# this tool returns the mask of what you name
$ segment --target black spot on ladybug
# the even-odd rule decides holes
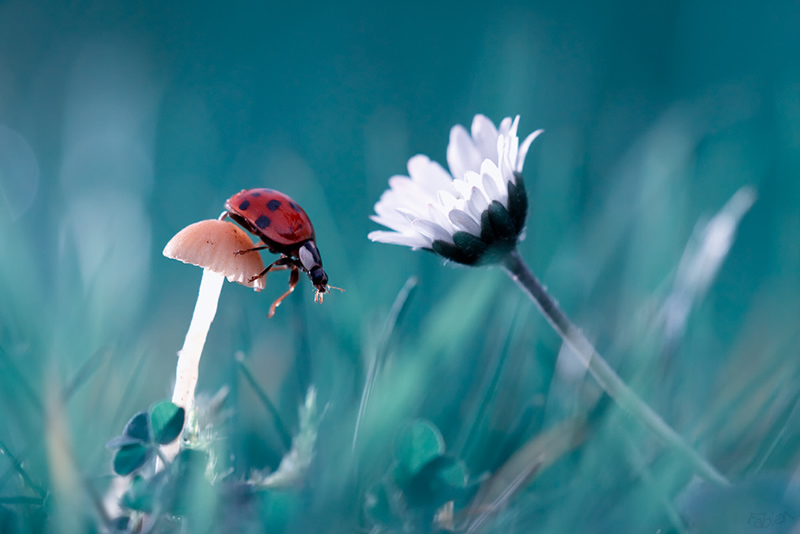
[[[292,201],[290,201],[289,204],[294,211],[299,211],[299,206],[295,203]]]
[[[267,204],[267,208],[271,211],[275,211],[280,208],[281,204],[280,200],[272,199]]]
[[[251,193],[251,196],[254,197],[260,197],[261,195],[262,194],[258,192],[255,192]]]
[[[267,216],[263,215],[261,215],[256,219],[255,223],[258,228],[262,229],[262,230],[266,228],[270,225],[271,221]]]
[[[243,210],[247,210],[249,208],[250,204],[249,200],[245,200],[239,205],[239,209],[245,211]]]

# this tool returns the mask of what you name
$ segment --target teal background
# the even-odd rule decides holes
[[[459,448],[475,424],[473,450],[462,451],[472,474],[491,472],[520,444],[570,415],[596,406],[592,380],[555,372],[560,340],[501,270],[446,267],[434,255],[367,241],[373,207],[392,175],[405,173],[407,158],[421,152],[444,164],[449,129],[481,112],[496,122],[520,114],[520,136],[545,128],[529,153],[524,172],[531,206],[521,254],[585,333],[658,412],[733,480],[753,480],[767,473],[786,478],[797,468],[798,322],[800,279],[800,47],[797,2],[497,2],[318,3],[62,2],[0,0],[0,418],[0,439],[39,484],[58,495],[68,466],[103,489],[111,458],[103,446],[134,412],[170,395],[175,363],[192,311],[201,272],[160,255],[170,236],[194,221],[218,216],[226,199],[243,188],[272,187],[291,195],[311,215],[330,282],[345,289],[315,306],[306,280],[269,321],[267,307],[284,289],[286,274],[273,274],[262,294],[226,284],[201,365],[199,391],[232,390],[233,423],[225,429],[236,474],[277,465],[282,452],[262,407],[240,379],[233,356],[239,352],[292,428],[306,385],[316,384],[322,404],[331,403],[321,431],[313,510],[346,532],[358,527],[363,488],[389,465],[387,441],[405,420],[427,417]],[[582,529],[644,531],[677,528],[665,508],[690,480],[685,464],[661,453],[651,436],[612,410],[598,431],[516,500],[496,529],[523,532],[533,524],[552,532]],[[685,335],[675,351],[647,329],[652,313],[669,293],[679,260],[694,230],[745,184],[755,188],[759,199],[743,220],[736,241],[707,294],[695,303]],[[419,282],[390,342],[389,359],[377,387],[357,478],[341,473],[367,369],[395,295],[411,275]],[[11,498],[32,493],[7,460],[0,456],[0,497]],[[642,451],[644,464],[662,462],[643,489],[626,446]],[[308,514],[298,513],[281,528],[301,532]],[[23,525],[40,516],[9,503]],[[633,428],[624,440],[612,430],[623,423]],[[483,399],[491,405],[484,419],[474,419]],[[490,381],[502,355],[507,358],[496,383]],[[74,507],[92,510],[81,495]],[[46,529],[72,524],[49,520]]]

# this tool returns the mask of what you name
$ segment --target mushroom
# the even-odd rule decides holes
[[[209,328],[214,318],[224,278],[259,291],[265,287],[265,276],[252,280],[265,269],[260,254],[241,254],[239,252],[254,248],[253,242],[243,230],[231,222],[220,220],[205,220],[187,226],[169,241],[163,251],[164,256],[204,268],[198,297],[182,349],[178,353],[176,381],[171,402],[184,408],[188,415],[193,405],[200,358]],[[173,453],[177,454],[177,442]]]

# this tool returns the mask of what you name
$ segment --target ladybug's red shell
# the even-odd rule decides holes
[[[242,191],[233,196],[226,202],[225,207],[232,217],[255,235],[259,237],[269,246],[279,252],[287,252],[298,248],[304,242],[315,239],[315,234],[311,221],[303,209],[288,196],[276,190],[265,188],[256,188]]]

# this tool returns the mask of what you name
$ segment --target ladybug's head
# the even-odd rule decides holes
[[[328,279],[327,275],[322,267],[322,261],[318,250],[313,240],[309,240],[300,247],[298,255],[303,268],[308,275],[312,283],[317,290],[318,294],[328,292]]]
[[[321,266],[313,267],[309,272],[309,276],[311,280],[313,285],[317,288],[318,291],[327,292],[328,283],[328,279],[327,275]]]

